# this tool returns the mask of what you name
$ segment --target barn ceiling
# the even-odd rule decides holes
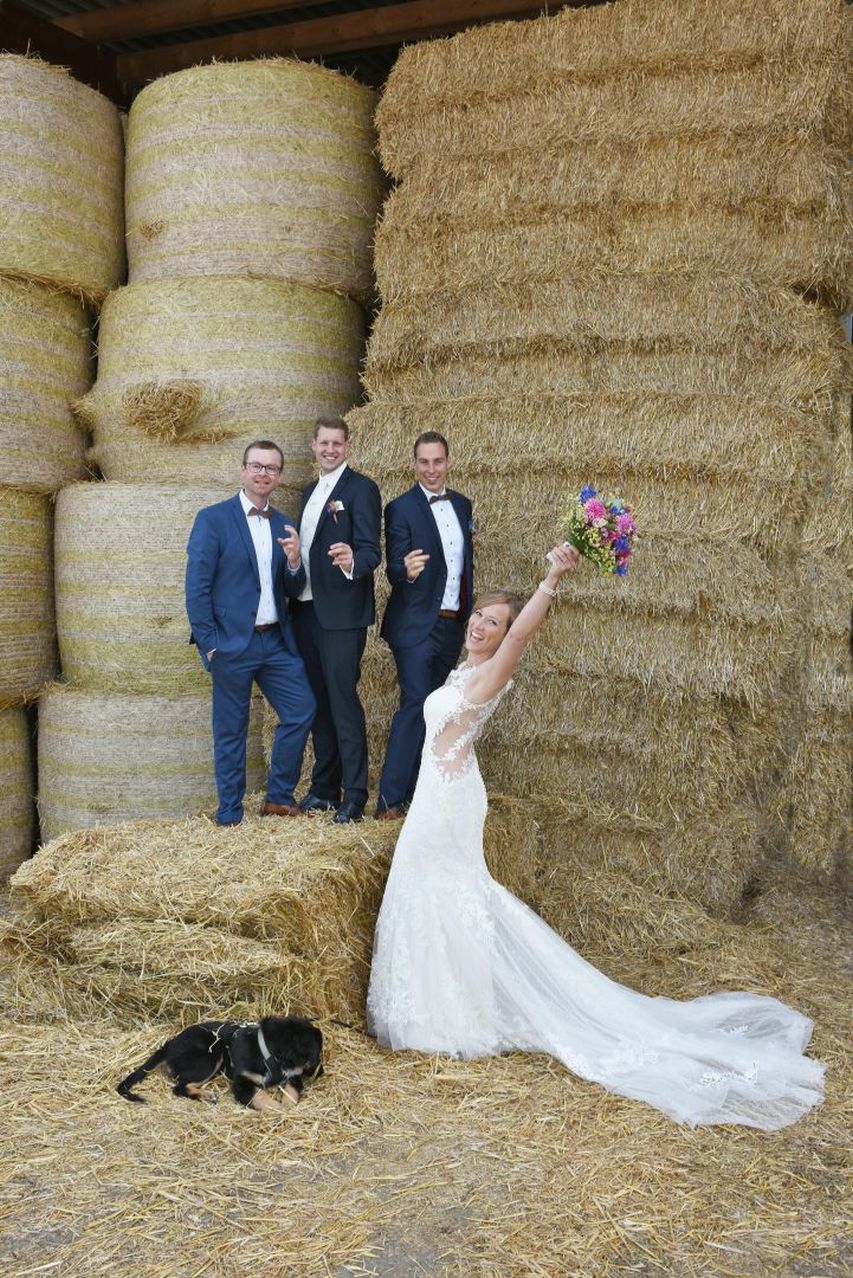
[[[82,70],[94,60],[99,88],[125,100],[152,78],[202,62],[290,54],[318,60],[352,74],[365,83],[382,84],[402,44],[451,33],[485,21],[536,17],[541,13],[602,2],[598,0],[399,0],[331,0],[310,4],[297,0],[11,0],[0,0],[0,48],[20,52],[22,42],[52,61],[62,60],[81,78],[92,84],[94,75]]]

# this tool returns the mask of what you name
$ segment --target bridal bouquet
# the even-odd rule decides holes
[[[602,497],[592,485],[587,485],[569,502],[564,521],[565,539],[595,565],[601,573],[623,576],[627,573],[637,535],[632,508],[619,498]]]

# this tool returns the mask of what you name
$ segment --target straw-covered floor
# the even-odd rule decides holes
[[[334,1275],[587,1278],[597,1274],[708,1276],[847,1274],[850,1264],[845,1168],[851,1129],[850,999],[845,989],[843,929],[825,902],[794,883],[766,890],[745,926],[715,922],[684,900],[603,878],[575,863],[546,885],[545,911],[556,922],[572,914],[571,940],[611,975],[648,992],[685,997],[739,986],[782,996],[815,1018],[814,1053],[828,1064],[826,1104],[791,1129],[770,1135],[734,1128],[684,1130],[646,1108],[576,1079],[547,1057],[521,1055],[465,1063],[380,1051],[349,1017],[323,1018],[327,1071],[281,1119],[239,1110],[221,1083],[217,1108],[178,1101],[156,1073],[140,1087],[148,1107],[128,1105],[113,1087],[181,1022],[177,1003],[166,1020],[145,1020],[122,995],[106,1005],[91,990],[86,1017],[72,967],[46,962],[33,946],[3,947],[2,994],[6,1025],[0,1056],[0,1126],[8,1143],[0,1175],[5,1271],[20,1277],[48,1264],[83,1278],[159,1278],[266,1273],[306,1278]],[[163,931],[190,914],[212,920],[241,919],[253,929],[273,931],[310,902],[330,947],[343,954],[341,901],[354,889],[349,873],[360,837],[377,858],[377,887],[396,832],[370,822],[354,833],[311,822],[303,859],[256,834],[266,823],[252,820],[247,830],[201,832],[199,823],[147,825],[69,837],[47,848],[15,881],[10,928],[22,923],[39,895],[52,917],[92,921],[126,901],[128,919],[161,909]],[[215,874],[201,881],[182,845],[191,827],[198,856]],[[276,1001],[271,987],[233,1009],[247,1016]],[[323,948],[299,956],[306,973],[330,961]],[[283,984],[278,1007],[311,1010]],[[169,973],[175,995],[187,985],[186,969],[176,964]],[[146,877],[135,870],[144,843],[150,853]],[[326,862],[310,849],[317,829]],[[273,881],[289,865],[292,883]]]

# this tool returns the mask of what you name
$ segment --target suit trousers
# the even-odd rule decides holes
[[[460,621],[438,617],[427,638],[415,646],[403,648],[392,646],[400,689],[400,704],[392,719],[384,764],[379,786],[378,808],[396,807],[411,800],[416,785],[425,733],[423,706],[428,695],[442,685],[458,661],[464,639],[464,626]]]
[[[215,775],[219,804],[216,818],[223,823],[241,820],[246,782],[246,753],[253,681],[257,684],[280,718],[273,740],[267,792],[268,801],[279,804],[292,804],[315,704],[302,661],[285,646],[280,630],[254,632],[247,648],[237,657],[215,654],[211,663],[213,732]]]
[[[320,625],[312,601],[296,603],[293,613],[294,633],[317,705],[311,732],[315,760],[311,780],[311,792],[320,798],[337,804],[343,791],[343,799],[363,806],[367,800],[368,760],[365,716],[357,690],[366,638],[366,628],[326,630]]]

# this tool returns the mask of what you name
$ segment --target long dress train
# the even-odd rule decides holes
[[[490,877],[483,857],[483,829],[488,801],[472,745],[503,694],[482,706],[467,701],[464,687],[473,667],[461,666],[425,701],[426,739],[416,792],[397,844],[376,929],[367,1008],[369,1029],[384,1046],[471,1058],[517,1049],[550,1053],[577,1074],[623,1096],[645,1101],[678,1121],[692,1125],[738,1123],[772,1131],[793,1122],[823,1100],[823,1064],[801,1054],[811,1035],[812,1021],[772,997],[729,991],[686,1001],[643,995],[617,984],[584,960],[531,910]]]

